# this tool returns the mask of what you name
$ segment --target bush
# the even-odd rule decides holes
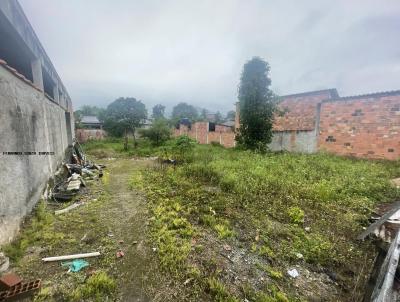
[[[196,141],[185,135],[181,136],[180,136],[175,140],[175,144],[172,148],[172,152],[176,160],[183,162],[187,162],[191,161],[193,154],[193,150],[196,144]]]
[[[160,119],[155,121],[150,129],[140,129],[140,135],[145,138],[149,139],[154,146],[159,146],[166,142],[166,141],[170,139],[171,133],[171,131],[166,121],[162,119]]]

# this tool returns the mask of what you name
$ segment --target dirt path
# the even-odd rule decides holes
[[[41,279],[43,283],[39,301],[92,301],[93,296],[84,296],[88,278],[97,272],[105,272],[110,279],[116,281],[116,291],[106,292],[109,297],[108,301],[126,301],[130,302],[163,301],[157,297],[162,295],[166,283],[158,269],[158,261],[151,245],[146,241],[148,216],[146,201],[143,193],[130,187],[130,181],[132,176],[149,166],[152,161],[118,158],[114,160],[95,160],[95,162],[104,163],[107,167],[101,180],[87,180],[87,189],[83,189],[77,198],[85,204],[63,215],[53,215],[54,211],[68,206],[68,204],[49,202],[42,209],[40,215],[36,214],[29,218],[21,231],[19,238],[8,251],[16,257],[20,255],[19,259],[13,258],[11,269],[26,280]],[[52,262],[44,264],[41,258],[50,256],[82,253],[92,251],[99,251],[102,256],[88,259],[89,267],[74,273],[68,273],[65,267],[61,267],[61,262]],[[101,286],[92,285],[91,290],[98,291],[103,295]],[[123,251],[124,256],[118,259],[116,255],[119,250]]]
[[[152,260],[151,250],[146,244],[146,228],[147,214],[145,200],[142,194],[130,188],[129,184],[130,178],[134,173],[137,173],[149,163],[144,161],[137,161],[129,159],[119,159],[108,163],[108,179],[105,183],[105,189],[109,194],[110,198],[107,205],[100,213],[101,219],[108,221],[109,235],[121,241],[121,248],[124,252],[125,256],[119,260],[116,267],[117,271],[119,287],[118,292],[118,298],[122,301],[150,301],[145,292],[144,288],[150,273],[149,267]]]

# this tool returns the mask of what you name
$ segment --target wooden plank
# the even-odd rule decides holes
[[[387,302],[392,301],[392,292],[393,284],[395,276],[399,261],[400,253],[400,232],[397,232],[396,238],[392,243],[390,247],[386,257],[382,265],[381,270],[377,279],[375,287],[373,293],[371,297],[371,301],[376,302]]]
[[[363,232],[357,237],[357,240],[363,240],[371,233],[376,229],[380,227],[383,224],[395,213],[400,209],[400,201],[396,201],[393,205],[394,206],[379,219],[373,223]]]

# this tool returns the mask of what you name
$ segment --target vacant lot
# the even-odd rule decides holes
[[[361,299],[375,255],[375,249],[371,243],[360,244],[354,239],[366,223],[372,209],[380,202],[389,202],[398,198],[398,192],[388,181],[400,173],[398,163],[374,162],[342,158],[323,154],[314,155],[276,154],[261,155],[243,151],[229,150],[216,146],[196,146],[193,151],[187,153],[182,163],[175,166],[161,165],[132,178],[132,186],[146,190],[151,214],[151,238],[157,245],[161,266],[188,287],[189,300],[211,298],[218,301],[270,301],[305,300],[352,301]],[[287,271],[297,269],[299,276],[295,278],[290,277]]]
[[[122,143],[118,140],[86,144],[87,152],[109,167],[103,181],[91,183],[87,193],[80,197],[88,203],[67,214],[54,217],[52,210],[61,206],[40,204],[34,216],[28,220],[19,238],[5,249],[14,261],[14,270],[27,278],[39,277],[46,283],[38,301],[93,301],[247,301],[337,301],[356,301],[362,298],[376,252],[371,242],[358,243],[355,239],[365,225],[373,208],[379,203],[392,201],[399,197],[399,193],[388,180],[400,176],[400,164],[396,162],[375,162],[342,158],[331,155],[259,154],[238,150],[228,150],[218,146],[180,145],[175,141],[168,142],[164,147],[154,148],[143,142],[129,152],[122,152]],[[90,261],[90,267],[78,273],[68,273],[58,264],[42,264],[40,258],[44,256],[92,251],[102,251],[102,257]],[[150,155],[164,158],[178,158],[178,163],[152,159],[143,160],[137,158]],[[120,248],[126,253],[124,258],[116,258],[115,254]],[[297,277],[290,277],[289,270],[298,272]]]

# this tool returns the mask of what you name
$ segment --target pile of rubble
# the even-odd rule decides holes
[[[104,175],[102,170],[106,166],[92,163],[86,157],[79,143],[75,142],[71,149],[70,163],[64,163],[55,175],[56,183],[47,196],[58,202],[66,202],[71,200],[80,191],[81,187],[86,187],[85,180],[93,180],[101,178]]]

